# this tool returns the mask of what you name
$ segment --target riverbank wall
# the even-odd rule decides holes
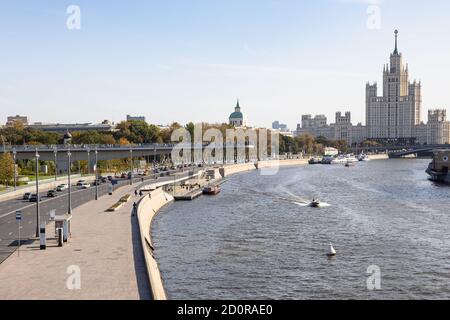
[[[369,155],[369,159],[372,160],[385,160],[389,159],[389,155],[387,154],[375,154],[373,155]]]
[[[141,243],[144,255],[152,296],[153,300],[167,300],[167,296],[163,284],[159,268],[156,260],[153,255],[154,248],[151,237],[151,225],[154,218],[160,209],[174,200],[174,199],[170,194],[166,193],[161,189],[156,189],[141,199],[137,207],[137,217],[139,225],[139,229],[141,238]]]
[[[266,161],[261,161],[254,163],[250,163],[240,164],[225,166],[219,169],[221,176],[224,178],[231,175],[248,171],[258,170],[265,169],[273,169],[278,167],[299,166],[303,166],[308,164],[308,159],[289,159],[287,160],[281,160],[277,161],[272,160]]]

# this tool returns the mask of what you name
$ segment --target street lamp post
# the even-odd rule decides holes
[[[88,161],[88,176],[90,176],[91,172],[90,156],[90,150],[88,147],[87,151]]]
[[[98,172],[98,151],[96,147],[95,154],[95,180],[96,178],[95,187],[96,187],[95,194],[95,200],[98,200],[99,195],[99,191],[98,187],[99,183]]]
[[[55,181],[57,181],[58,168],[57,161],[57,154],[58,152],[56,146],[54,149],[54,156],[55,172]]]
[[[134,150],[130,149],[130,169],[131,167],[130,174],[130,185],[133,185],[133,151]]]
[[[17,176],[16,167],[16,158],[17,152],[15,148],[13,150],[13,154],[14,170],[14,191],[16,191],[17,187],[17,178],[16,174]]]
[[[72,214],[71,194],[71,155],[70,148],[69,148],[67,153],[68,159],[68,213],[71,214]]]
[[[35,160],[36,158],[35,168],[35,173],[36,193],[36,237],[39,237],[40,216],[40,204],[39,185],[39,160],[40,156],[38,152],[38,150],[36,147]]]

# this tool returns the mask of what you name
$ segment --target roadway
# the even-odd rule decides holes
[[[19,224],[15,219],[15,212],[19,210],[22,212],[22,218],[20,232],[22,241],[35,238],[36,226],[36,203],[32,203],[19,199],[8,200],[0,203],[0,264],[7,258],[17,249]],[[42,200],[40,203],[40,220],[48,223],[50,216],[50,212],[54,210],[57,216],[68,212],[68,191],[59,192],[57,197],[53,198],[46,198],[46,192],[40,194]],[[95,186],[90,187],[89,189],[81,190],[74,186],[72,188],[72,208],[75,208],[95,199]],[[142,177],[133,179],[137,189],[144,185],[148,184],[149,180],[154,180],[159,182],[172,180],[174,178],[170,176],[161,177],[155,180],[154,176],[144,177],[144,183],[141,182]],[[108,184],[99,184],[99,197],[106,195],[108,192]],[[118,185],[115,186],[115,190],[130,183],[130,179],[118,179]],[[47,237],[52,236],[53,230],[46,229]]]

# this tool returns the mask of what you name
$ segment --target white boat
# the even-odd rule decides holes
[[[331,164],[344,164],[348,161],[347,160],[345,157],[339,156],[341,157],[337,157],[331,161]]]
[[[368,155],[364,154],[360,154],[358,157],[358,160],[361,161],[370,161],[370,157],[369,159]]]
[[[330,244],[329,252],[327,254],[328,257],[333,257],[337,255],[337,253],[332,244]]]
[[[352,156],[349,156],[344,159],[346,159],[346,163],[355,163],[359,161],[356,157]]]

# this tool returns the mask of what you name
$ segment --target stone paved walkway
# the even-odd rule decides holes
[[[145,264],[140,243],[137,219],[131,215],[133,202],[139,200],[134,195],[134,187],[128,186],[119,189],[111,196],[102,197],[99,201],[92,201],[75,209],[73,213],[72,226],[72,238],[63,248],[57,247],[56,240],[49,240],[47,244],[47,250],[39,251],[39,244],[36,240],[21,246],[20,258],[16,252],[0,265],[0,299],[29,299],[62,300],[75,299],[79,300],[98,299],[114,300],[119,299],[131,300],[144,299],[150,299],[150,293]],[[118,211],[111,213],[104,212],[124,194],[132,194],[132,199]],[[53,237],[54,225],[48,225],[47,230],[47,237]],[[76,289],[77,282],[76,271],[80,271],[80,289]]]

